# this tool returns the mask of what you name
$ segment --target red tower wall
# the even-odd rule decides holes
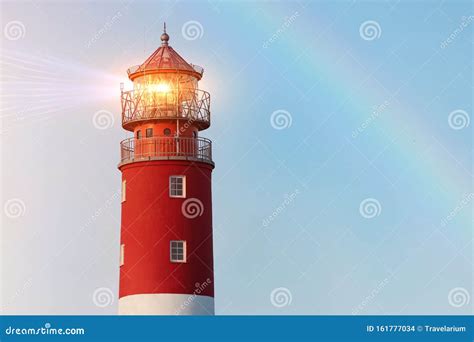
[[[193,294],[200,285],[207,281],[207,285],[199,290],[200,295],[214,297],[212,229],[211,173],[213,168],[210,164],[198,162],[160,160],[126,164],[121,166],[122,180],[126,181],[125,200],[122,204],[122,219],[121,242],[124,246],[124,263],[120,269],[120,286],[119,297],[137,294],[155,294],[162,293]],[[169,178],[173,175],[186,175],[186,198],[173,198],[169,196]],[[185,263],[174,263],[170,261],[170,240],[186,240],[187,259]],[[202,215],[190,219],[184,215],[182,209],[183,202],[193,197],[202,203]]]

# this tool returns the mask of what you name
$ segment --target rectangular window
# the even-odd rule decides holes
[[[136,139],[141,139],[141,130],[138,130],[136,134]]]
[[[147,128],[146,131],[146,137],[148,138],[153,136],[153,128]]]
[[[121,201],[122,203],[126,201],[126,180],[124,180],[123,179],[122,184]]]
[[[169,196],[171,197],[175,197],[182,198],[186,197],[186,177],[184,176],[170,176],[169,187]]]
[[[184,263],[186,262],[186,241],[180,240],[174,240],[170,241],[170,260],[171,262]]]
[[[121,243],[120,256],[120,266],[123,266],[124,264],[124,246],[126,245],[122,244]]]

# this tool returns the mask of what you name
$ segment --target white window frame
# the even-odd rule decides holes
[[[123,266],[124,264],[124,256],[125,248],[125,244],[121,244],[120,253],[120,266]]]
[[[169,197],[174,198],[186,198],[186,176],[182,175],[171,175],[169,178]],[[176,195],[172,194],[172,179],[174,178],[181,178],[182,180],[182,194],[180,195]]]
[[[169,245],[170,251],[170,262],[175,263],[186,263],[187,259],[187,255],[186,240],[170,240],[170,247]],[[175,242],[182,243],[183,245],[183,259],[181,260],[173,259],[173,243],[177,243]]]
[[[123,180],[122,182],[121,197],[121,201],[122,203],[126,201],[126,180]]]

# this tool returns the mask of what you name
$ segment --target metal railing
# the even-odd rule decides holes
[[[197,89],[182,89],[176,92],[170,92],[169,94],[151,93],[144,89],[139,89],[122,92],[122,124],[126,129],[128,124],[138,121],[157,119],[178,119],[192,122],[204,129],[210,127],[210,94],[205,91]]]
[[[213,164],[212,159],[212,144],[211,140],[205,138],[181,137],[168,137],[158,136],[160,137],[140,138],[142,139],[131,138],[121,141],[121,164],[137,161],[159,159],[192,160],[201,161]]]

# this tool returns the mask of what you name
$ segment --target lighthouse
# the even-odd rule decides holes
[[[120,143],[121,159],[118,167],[122,175],[120,257],[119,314],[128,315],[214,315],[214,292],[211,175],[214,166],[211,141],[201,136],[201,132],[210,126],[210,94],[198,88],[198,84],[203,76],[203,68],[189,63],[171,47],[165,25],[160,47],[141,64],[127,69],[128,76],[134,88],[126,91],[121,83],[122,128],[134,135]]]

